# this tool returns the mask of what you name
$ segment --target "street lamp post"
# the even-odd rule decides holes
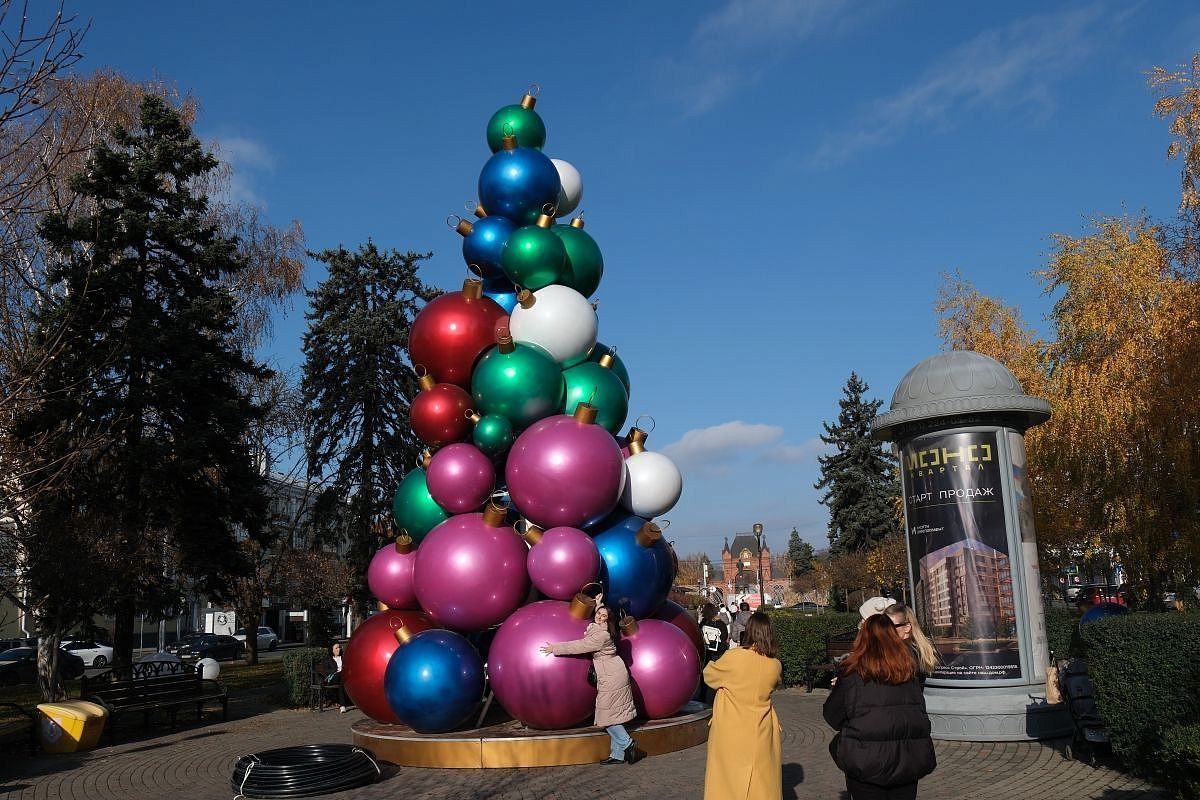
[[[765,604],[765,591],[762,567],[762,546],[763,524],[754,522],[752,530],[757,542],[757,566],[758,584],[760,600],[760,610]]]

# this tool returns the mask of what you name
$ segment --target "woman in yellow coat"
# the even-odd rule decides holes
[[[731,649],[703,669],[704,682],[716,692],[709,734],[705,780],[704,800],[782,800],[782,754],[781,727],[770,697],[781,678],[782,666],[777,657],[777,645],[769,616],[757,611],[746,622],[744,646]]]

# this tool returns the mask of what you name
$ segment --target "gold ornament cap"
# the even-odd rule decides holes
[[[475,426],[481,421],[482,417],[480,414],[473,409],[467,409],[464,413],[467,419],[469,419]]]
[[[542,538],[544,531],[541,527],[528,522],[522,535],[528,544],[532,546],[537,544]]]
[[[545,229],[550,229],[554,222],[554,218],[550,215],[545,213],[540,213],[535,223],[537,227]]]
[[[485,507],[482,513],[483,523],[490,527],[504,527],[507,516],[507,508],[494,500],[490,500]]]
[[[537,100],[536,96],[527,92],[522,98],[520,102],[521,107],[525,109],[532,109],[535,107]]]
[[[464,280],[462,292],[463,296],[469,300],[477,300],[482,298],[483,294],[483,282],[477,278],[468,278]]]
[[[597,606],[596,598],[585,593],[585,590],[590,586],[601,588],[599,583],[595,582],[590,582],[582,587],[580,591],[575,594],[570,603],[569,610],[569,614],[576,619],[591,619],[595,613]]]
[[[652,522],[646,522],[641,528],[636,535],[636,539],[639,545],[643,547],[650,547],[662,538],[662,532],[660,527],[656,524]]]
[[[418,462],[421,467],[427,470],[432,460],[433,452],[431,448],[427,448],[418,456]]]
[[[397,553],[404,554],[411,552],[414,548],[414,543],[412,538],[405,531],[401,531],[395,541],[395,548]]]
[[[479,218],[483,218],[487,216],[487,212],[481,204],[477,202],[473,210],[474,215]]]
[[[620,621],[619,626],[623,636],[631,636],[637,633],[639,628],[638,620],[631,615],[625,615]]]
[[[502,137],[502,149],[506,151],[512,151],[517,149],[518,145],[516,136],[512,134],[507,134]]]
[[[465,237],[469,235],[473,232],[473,224],[469,221],[460,219],[455,228],[456,232]]]
[[[598,408],[590,404],[581,401],[576,407],[573,416],[576,421],[587,424],[594,424],[598,414]]]
[[[644,444],[648,435],[644,430],[636,427],[632,427],[627,435],[627,447],[631,455],[644,452],[646,448]]]
[[[383,612],[389,610],[389,606],[381,601],[377,601],[377,611]]]
[[[571,220],[570,225],[572,227],[581,229],[585,227],[584,220],[582,216],[577,216]]]
[[[496,333],[496,339],[499,352],[505,354],[515,351],[515,344],[509,328],[505,326],[499,328]]]
[[[400,645],[404,645],[415,635],[414,631],[404,624],[401,624],[392,631],[395,638]]]
[[[527,289],[522,289],[517,296],[517,303],[524,309],[530,309],[536,304],[536,298],[533,293]]]
[[[418,378],[418,383],[420,390],[425,391],[434,388],[436,381],[433,376],[429,374],[425,374]]]
[[[614,356],[610,353],[606,353],[600,357],[597,362],[602,367],[611,370],[615,362]]]

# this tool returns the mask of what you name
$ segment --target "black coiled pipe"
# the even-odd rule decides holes
[[[238,760],[231,778],[231,785],[238,798],[292,798],[316,796],[366,785],[377,780],[381,773],[371,752],[363,748],[346,744],[320,744],[281,748],[243,756]]]

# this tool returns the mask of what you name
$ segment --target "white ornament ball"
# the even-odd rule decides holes
[[[651,451],[643,451],[630,456],[625,462],[627,468],[624,486],[620,500],[621,506],[635,515],[645,518],[660,516],[670,510],[680,498],[683,486],[681,473],[673,462],[665,455]]]
[[[587,298],[569,287],[553,284],[533,292],[534,303],[528,308],[518,304],[512,312],[509,325],[512,337],[516,342],[534,345],[543,349],[563,368],[582,362],[587,358],[596,344],[598,329],[598,320],[595,310]]]
[[[573,165],[563,159],[551,159],[559,175],[561,187],[554,216],[560,218],[569,214],[579,207],[582,197],[583,191],[581,175]]]
[[[215,659],[208,657],[200,659],[197,663],[197,670],[201,673],[201,677],[207,679],[216,679],[220,673],[220,665]]]

